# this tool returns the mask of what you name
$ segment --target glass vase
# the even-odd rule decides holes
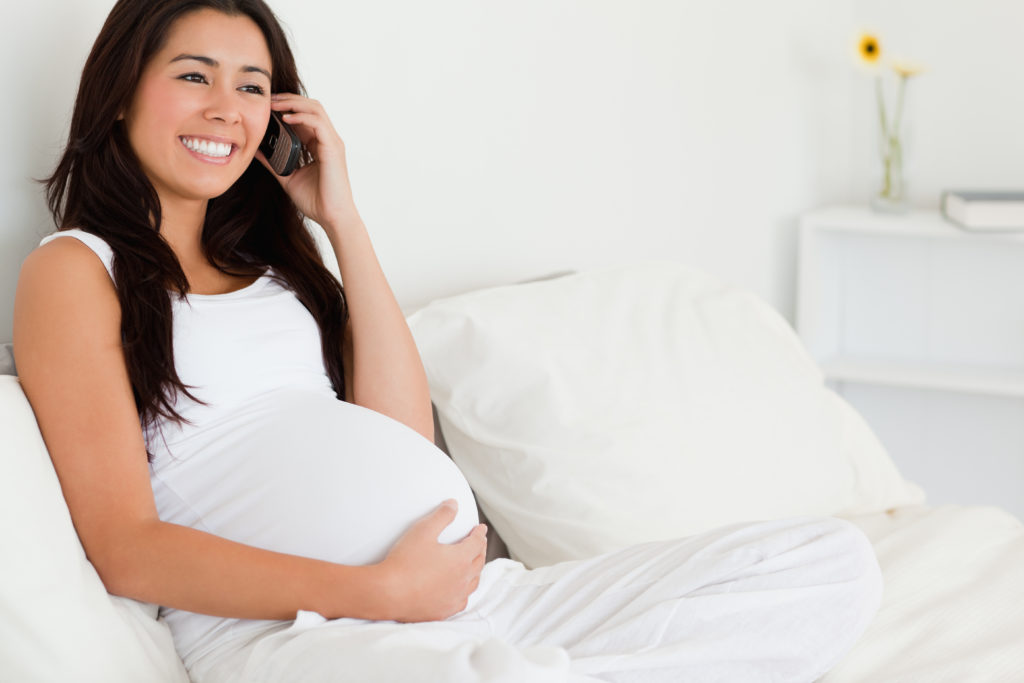
[[[903,112],[906,84],[911,72],[904,70],[899,73],[896,96],[894,115],[891,122],[887,116],[881,76],[876,77],[876,91],[880,128],[879,150],[882,164],[879,188],[872,198],[871,205],[875,211],[891,213],[906,213],[910,207],[905,176],[905,155],[903,125]]]
[[[909,209],[909,205],[904,168],[904,152],[900,134],[883,137],[881,148],[882,173],[878,190],[874,195],[871,202],[872,208],[878,212],[895,213],[906,213]]]

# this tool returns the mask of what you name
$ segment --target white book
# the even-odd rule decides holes
[[[1017,231],[1024,231],[1024,191],[951,191],[942,193],[941,205],[942,213],[945,218],[962,228],[970,230]]]

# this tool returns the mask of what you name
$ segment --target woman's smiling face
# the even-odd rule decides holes
[[[204,9],[184,14],[170,27],[164,47],[145,66],[131,103],[123,115],[129,141],[164,207],[179,200],[207,200],[225,193],[250,164],[266,130],[270,114],[271,57],[263,35],[256,23],[246,15],[230,16],[214,10]]]

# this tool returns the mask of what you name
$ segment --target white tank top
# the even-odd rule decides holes
[[[172,292],[174,361],[180,379],[205,406],[179,395],[174,408],[192,424],[177,425],[162,419],[145,433],[147,447],[154,457],[150,465],[151,483],[160,518],[256,547],[350,565],[378,563],[409,526],[449,497],[459,500],[459,515],[438,539],[446,544],[464,538],[478,521],[475,501],[466,480],[450,458],[414,430],[387,416],[336,398],[322,360],[319,329],[307,308],[268,271],[248,287],[221,295],[189,294],[184,301]],[[163,607],[161,613],[173,632],[176,647],[186,664],[205,653],[222,638],[264,628],[273,622],[214,617]],[[113,280],[112,251],[103,239],[79,229],[48,235],[41,244],[62,236],[75,237],[96,252]]]

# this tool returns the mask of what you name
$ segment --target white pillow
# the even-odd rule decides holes
[[[52,465],[29,404],[15,376],[0,376],[0,569],[0,678],[6,681],[93,681],[106,683],[169,682],[188,683],[188,676],[174,649],[168,627],[155,619],[156,607],[109,595],[86,556],[75,532]]]
[[[531,567],[590,556],[640,542],[685,536],[729,523],[778,517],[872,511],[923,500],[920,490],[904,480],[861,418],[824,385],[822,375],[784,318],[751,294],[724,285],[702,272],[659,262],[572,275],[553,280],[488,289],[433,302],[408,319],[424,363],[450,453],[469,480],[483,510],[516,559]]]

